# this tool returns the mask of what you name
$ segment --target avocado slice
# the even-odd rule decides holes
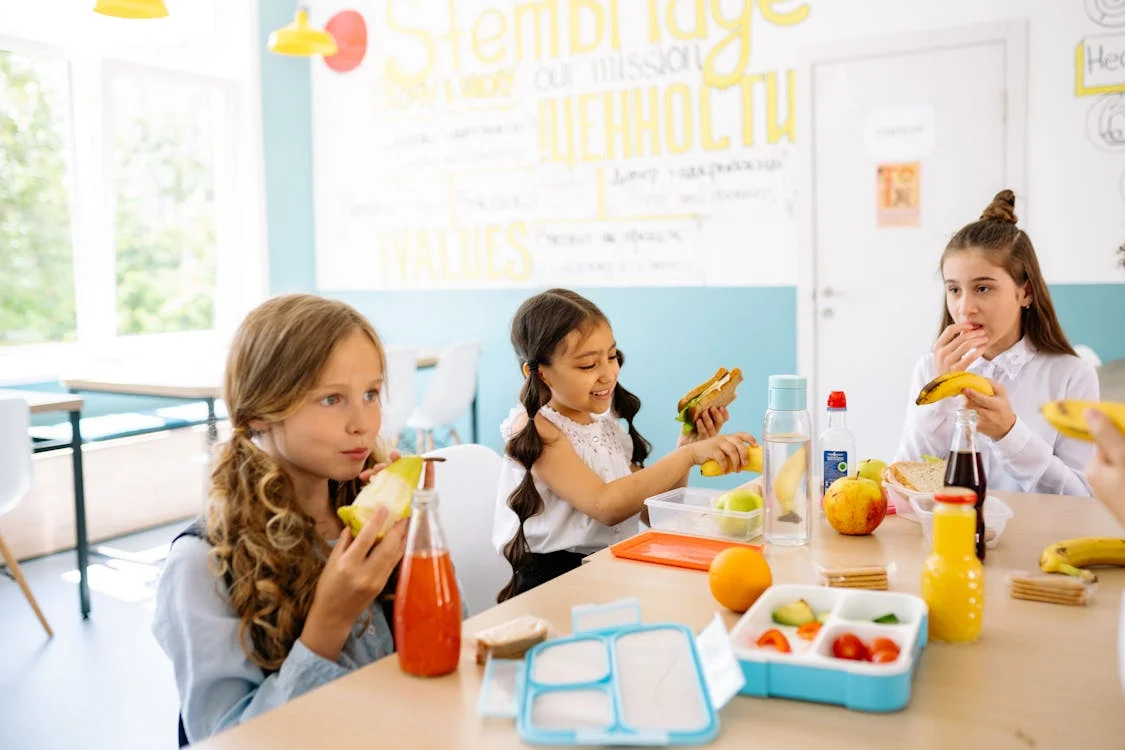
[[[880,624],[898,624],[900,621],[894,613],[889,613],[873,619],[873,622]]]
[[[805,600],[801,599],[783,606],[773,611],[772,616],[773,622],[783,625],[798,626],[814,621],[816,617],[811,607]]]

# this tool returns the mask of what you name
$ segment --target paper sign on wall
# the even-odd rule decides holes
[[[868,113],[865,119],[865,143],[868,155],[876,162],[904,162],[922,159],[932,155],[935,144],[935,112],[932,104],[919,105],[877,110]]]
[[[1125,91],[1125,34],[1116,34],[1091,37],[1081,40],[1076,47],[1075,58],[1075,95],[1079,97],[1098,95]]]
[[[877,168],[876,203],[876,222],[878,228],[897,227],[918,227],[920,223],[920,205],[921,191],[919,162],[880,164]]]

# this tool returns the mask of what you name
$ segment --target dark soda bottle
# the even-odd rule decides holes
[[[975,504],[976,518],[975,549],[977,558],[983,563],[986,554],[984,517],[983,512],[987,488],[982,456],[978,449],[977,431],[978,415],[974,410],[962,409],[957,412],[955,426],[944,481],[945,487],[964,487],[973,490],[978,497]]]

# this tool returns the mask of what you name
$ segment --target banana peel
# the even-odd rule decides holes
[[[763,448],[760,446],[746,446],[747,459],[742,471],[749,472],[762,473],[764,466],[764,459]],[[702,475],[706,477],[714,477],[723,475],[725,473],[722,469],[721,465],[715,460],[708,460],[701,465],[700,470]]]
[[[1065,436],[1085,441],[1093,441],[1085,416],[1086,412],[1091,409],[1099,411],[1114,423],[1121,432],[1125,433],[1125,403],[1113,402],[1098,402],[1075,400],[1059,400],[1043,404],[1040,408],[1041,414],[1059,433]]]
[[[966,389],[972,389],[989,396],[995,395],[995,391],[987,379],[975,373],[960,371],[955,371],[936,377],[923,387],[916,399],[916,405],[926,405],[935,403],[945,398],[959,395]]]
[[[1060,573],[1079,578],[1088,583],[1096,582],[1098,576],[1084,566],[1100,565],[1125,566],[1125,539],[1106,537],[1087,537],[1064,540],[1048,546],[1043,552],[1039,562],[1041,570],[1046,573]]]
[[[337,508],[337,515],[352,529],[353,535],[357,535],[372,517],[379,506],[385,506],[388,512],[376,536],[380,539],[400,520],[410,516],[413,493],[417,487],[423,471],[424,461],[423,456],[413,455],[399,458],[374,476],[350,505]]]

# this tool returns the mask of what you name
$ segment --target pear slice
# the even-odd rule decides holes
[[[358,535],[368,520],[372,517],[379,506],[386,506],[388,513],[379,531],[376,538],[381,539],[397,521],[410,515],[413,492],[417,488],[423,469],[424,461],[421,456],[413,455],[400,458],[375,475],[357,496],[351,505],[339,508],[336,513],[349,527],[354,535]]]

